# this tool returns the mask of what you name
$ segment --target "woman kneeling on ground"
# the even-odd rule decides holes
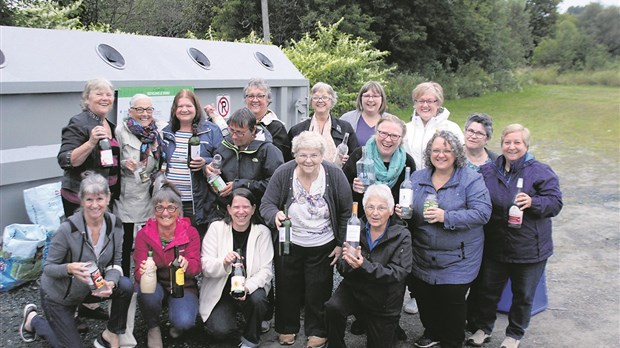
[[[257,199],[250,190],[243,188],[233,190],[231,203],[227,207],[227,213],[224,219],[211,224],[202,244],[201,260],[204,277],[201,286],[200,313],[205,325],[207,333],[217,338],[224,338],[237,331],[237,312],[242,311],[246,322],[239,346],[243,348],[258,347],[260,342],[261,324],[267,310],[267,294],[271,286],[272,273],[273,248],[270,230],[260,222],[257,212]],[[246,272],[244,291],[240,294],[233,292],[232,285],[236,260],[241,260]]]
[[[105,299],[112,299],[110,319],[105,329],[94,342],[95,347],[119,347],[118,335],[125,332],[127,314],[133,291],[131,280],[122,276],[121,261],[122,255],[123,229],[121,221],[107,210],[111,195],[107,179],[91,171],[83,173],[78,196],[82,207],[62,223],[52,239],[41,280],[41,303],[47,319],[37,313],[37,307],[33,304],[28,304],[24,309],[24,317],[20,330],[20,335],[25,342],[33,342],[37,335],[41,336],[53,347],[83,347],[82,339],[74,320],[74,315],[78,306],[83,303],[97,303]],[[95,264],[99,277],[95,278],[95,270],[89,268],[90,264]]]

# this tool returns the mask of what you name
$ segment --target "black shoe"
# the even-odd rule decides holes
[[[416,340],[414,344],[416,347],[423,348],[427,348],[434,347],[438,346],[440,342],[439,341],[435,341],[431,339],[424,336],[423,336]]]
[[[95,339],[93,343],[95,348],[111,348],[111,346],[109,342],[105,340],[101,332],[98,337]]]
[[[108,320],[109,316],[107,312],[105,311],[103,307],[99,306],[94,309],[91,309],[85,306],[81,305],[80,305],[78,309],[78,316],[81,317],[96,319],[101,320]]]
[[[84,318],[80,317],[75,317],[75,321],[76,327],[79,333],[86,333],[89,331],[89,327],[88,324]]]
[[[403,328],[399,324],[396,328],[395,333],[395,337],[400,341],[406,341],[407,339],[407,335]]]
[[[350,332],[354,335],[362,335],[366,333],[366,324],[365,320],[357,318],[351,325],[350,330]]]

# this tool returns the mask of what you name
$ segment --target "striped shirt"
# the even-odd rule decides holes
[[[189,139],[193,134],[189,132],[177,131],[175,134],[175,140],[176,146],[174,152],[173,152],[169,161],[168,174],[167,179],[176,186],[176,187],[181,193],[181,201],[192,201],[193,199],[192,195],[191,176],[189,168],[187,164],[188,150],[188,143]]]

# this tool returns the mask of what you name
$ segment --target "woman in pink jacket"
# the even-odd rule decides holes
[[[153,250],[153,259],[157,267],[157,284],[154,294],[142,294],[138,287],[138,302],[145,322],[148,328],[148,348],[163,347],[158,319],[162,311],[163,303],[168,302],[169,319],[171,323],[170,336],[177,339],[183,332],[194,326],[198,309],[198,291],[195,277],[201,272],[200,257],[200,240],[198,232],[191,224],[190,219],[182,216],[182,203],[178,191],[166,183],[161,189],[153,195],[152,202],[155,213],[155,219],[149,219],[144,227],[138,232],[135,242],[135,249],[133,257],[136,265],[135,280],[138,285],[145,270],[145,263],[149,250]],[[174,249],[179,246],[179,258],[181,267],[185,270],[184,289],[184,296],[179,298],[170,297],[171,285],[169,273],[170,265],[174,258]]]

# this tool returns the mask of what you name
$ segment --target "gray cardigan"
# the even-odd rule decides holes
[[[352,197],[351,188],[342,170],[330,162],[324,160],[322,164],[326,174],[326,187],[324,197],[329,207],[332,229],[338,246],[341,246],[345,237],[347,221],[351,216]],[[290,206],[293,195],[292,183],[293,181],[293,173],[298,164],[294,160],[281,165],[274,173],[268,185],[260,206],[260,212],[267,225],[273,230],[276,228],[275,221],[275,217],[278,212],[284,210],[284,206]],[[279,240],[274,237],[274,241]]]
[[[96,261],[106,281],[112,281],[117,285],[122,274],[121,262],[123,237],[123,228],[119,218],[110,213],[105,213],[104,217],[106,225],[104,248],[97,259],[94,253],[94,248],[88,239],[83,216],[82,209],[78,209],[75,213],[62,223],[52,239],[41,279],[41,285],[45,292],[53,301],[65,305],[76,305],[82,303],[85,297],[91,293],[89,286],[67,273],[67,264],[73,262],[79,262]]]

